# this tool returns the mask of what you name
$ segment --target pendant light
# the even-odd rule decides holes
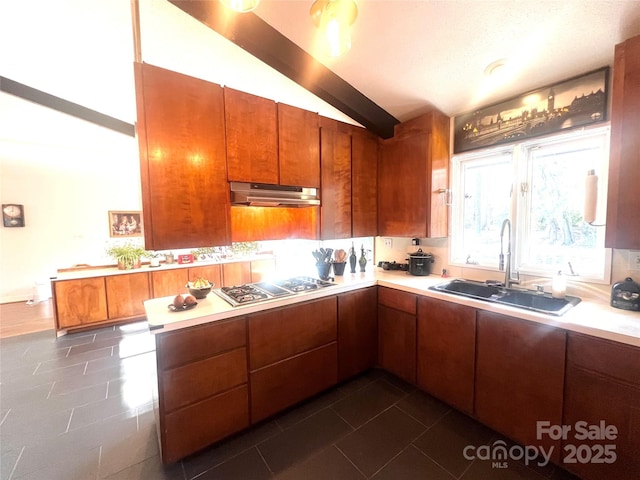
[[[331,57],[337,57],[347,52],[351,46],[351,27],[357,17],[358,10],[354,0],[316,0],[311,7],[310,14],[315,25],[319,28],[322,39],[322,43]]]
[[[220,0],[221,3],[226,7],[236,12],[245,13],[254,10],[259,4],[260,0]]]

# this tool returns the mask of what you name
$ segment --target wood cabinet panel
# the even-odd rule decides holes
[[[213,443],[245,428],[249,425],[248,389],[245,384],[231,390],[166,415],[161,433],[162,443],[162,458],[164,463],[172,463]]]
[[[640,212],[637,207],[637,187],[640,181],[640,174],[637,167],[640,162],[640,137],[637,133],[640,129],[640,34],[615,46],[612,89],[610,153],[609,162],[607,214],[606,224],[605,245],[610,248],[631,249],[640,249]]]
[[[417,296],[414,294],[386,287],[378,287],[378,303],[382,305],[414,315],[417,313]]]
[[[475,371],[476,310],[470,307],[425,297],[418,297],[417,337],[417,383],[419,387],[458,409],[473,415]]]
[[[279,181],[281,185],[288,185],[312,187],[320,187],[319,133],[318,118],[319,114],[281,103],[277,103],[278,121],[279,159]]]
[[[174,296],[183,293],[187,293],[186,285],[188,280],[188,268],[180,268],[178,269],[158,270],[151,272],[151,283],[153,295],[153,298],[158,298],[168,296]]]
[[[75,327],[108,320],[106,292],[104,277],[81,279],[60,281],[54,282],[55,296],[56,322],[59,329]]]
[[[337,344],[334,342],[324,346],[287,359],[277,363],[250,373],[251,397],[251,423],[256,423],[280,411],[328,388],[336,384],[337,380]]]
[[[377,201],[378,195],[378,138],[364,129],[354,128],[352,133],[351,158],[351,189],[352,237],[376,236],[378,231],[378,205]]]
[[[547,420],[553,425],[560,425],[562,421],[563,393],[566,345],[566,333],[562,330],[485,311],[477,311],[477,341],[475,403],[475,414],[480,421],[522,445],[542,445],[547,452],[553,446],[552,461],[559,462],[560,442],[548,438],[537,440],[536,421]]]
[[[229,181],[253,182],[277,184],[279,180],[278,171],[278,150],[277,109],[274,101],[225,87],[224,94],[227,164]]]
[[[187,364],[161,372],[163,385],[164,409],[166,413],[186,406],[242,384],[247,383],[247,373],[246,348],[242,347],[232,351]]]
[[[223,92],[219,85],[146,64],[135,63],[135,71],[142,196],[146,248],[160,250],[231,244],[229,207],[230,201],[226,164]]]
[[[576,447],[584,445],[597,452],[595,445],[614,445],[616,458],[614,463],[565,463],[563,466],[586,480],[607,480],[613,478],[637,478],[640,471],[640,385],[640,376],[638,368],[628,369],[640,358],[640,348],[633,347],[569,332],[568,344],[563,424],[573,427],[563,443],[563,454],[568,452],[572,445]],[[576,438],[575,426],[577,422],[600,426],[603,420],[607,426],[614,426],[617,430],[617,439],[593,440]],[[613,361],[621,369],[610,368],[609,360]],[[627,381],[617,380],[623,376]]]
[[[148,272],[146,272],[107,276],[105,278],[107,301],[108,315],[110,319],[114,319],[130,317],[140,317],[145,315],[143,302],[151,298],[150,289],[150,281]]]
[[[211,282],[218,288],[222,285],[222,266],[219,264],[213,264],[215,265],[191,266],[188,269],[188,281],[195,281],[199,276]]]
[[[379,304],[378,309],[378,361],[381,367],[412,384],[416,384],[416,315],[401,311]],[[378,293],[380,302],[380,290]]]
[[[249,370],[255,370],[270,364],[322,345],[337,341],[337,297],[328,297],[293,306],[269,310],[262,313],[254,314],[249,317],[248,335],[249,349]]]
[[[287,239],[318,239],[319,229],[319,207],[291,208],[251,207],[231,206],[232,238],[233,242],[240,242]]]
[[[321,128],[321,196],[322,200],[321,213],[321,239],[351,238],[351,136],[347,133],[338,129],[336,125]]]
[[[245,284],[251,282],[251,268],[249,262],[234,262],[222,264],[222,286],[231,286]]]
[[[342,381],[375,366],[377,362],[377,345],[378,341],[377,328],[377,287],[370,287],[365,289],[338,295],[338,380]]]
[[[446,189],[448,181],[449,145],[449,118],[437,111],[433,111],[396,127],[396,136],[381,143],[378,178],[378,229],[379,235],[406,237],[447,237],[447,207],[444,200],[444,194],[439,193],[439,189]]]
[[[199,360],[246,345],[246,321],[243,317],[234,319],[216,321],[206,324],[192,327],[156,336],[157,361],[159,370],[166,370],[195,361]]]

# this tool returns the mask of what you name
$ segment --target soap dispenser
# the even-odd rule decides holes
[[[566,293],[566,278],[561,271],[557,271],[559,272],[553,277],[552,282],[552,297],[561,299],[565,297]]]

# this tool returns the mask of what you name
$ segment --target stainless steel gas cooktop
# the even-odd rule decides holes
[[[286,279],[224,287],[213,291],[233,306],[240,306],[279,298],[315,290],[334,285],[332,282],[325,281],[305,276]]]

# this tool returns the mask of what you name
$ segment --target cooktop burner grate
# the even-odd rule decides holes
[[[310,291],[329,286],[334,285],[333,283],[305,276],[301,276],[282,280],[224,287],[214,290],[218,295],[232,305],[237,306],[249,304],[295,294]]]

